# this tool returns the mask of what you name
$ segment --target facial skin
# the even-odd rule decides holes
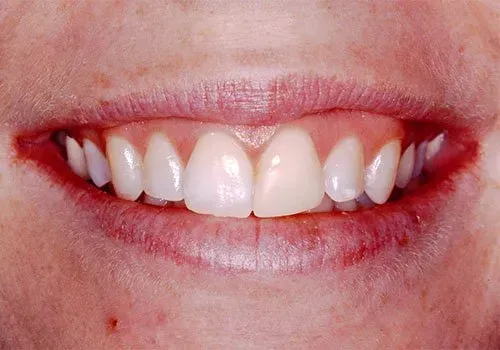
[[[0,12],[0,220],[0,349],[301,348],[407,349],[470,348],[494,349],[500,347],[500,225],[498,220],[500,197],[500,74],[500,9],[496,1],[325,1],[171,1],[5,1]],[[478,181],[478,187],[457,186],[457,194],[476,191],[473,203],[451,203],[437,228],[449,238],[413,263],[373,271],[363,266],[298,275],[268,272],[222,273],[172,263],[110,240],[98,225],[91,222],[92,214],[83,211],[48,175],[16,159],[12,140],[26,132],[39,128],[77,107],[135,92],[183,82],[192,83],[206,79],[274,75],[296,71],[330,75],[366,82],[389,82],[421,95],[434,95],[462,110],[474,105],[469,121],[484,119],[485,128],[478,133],[481,152],[469,175]]]

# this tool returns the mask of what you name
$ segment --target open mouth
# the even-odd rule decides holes
[[[372,89],[330,83],[321,78],[300,84],[272,84],[264,88],[250,83],[213,88],[149,98],[136,95],[113,101],[101,101],[98,107],[79,111],[55,124],[19,137],[19,157],[47,173],[111,238],[128,243],[178,264],[237,271],[264,270],[294,272],[345,268],[381,256],[418,250],[418,245],[439,238],[430,228],[456,195],[460,183],[475,187],[469,171],[475,160],[477,145],[476,126],[468,125],[451,110],[421,98],[413,98],[385,89]]]

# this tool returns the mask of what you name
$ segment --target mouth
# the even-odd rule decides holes
[[[479,136],[485,125],[473,123],[450,106],[438,101],[382,86],[373,87],[337,82],[333,79],[289,76],[265,83],[246,80],[209,84],[182,90],[134,94],[80,109],[53,119],[50,123],[19,135],[17,145],[18,159],[42,173],[56,186],[115,244],[127,244],[176,264],[216,270],[306,273],[313,271],[345,269],[355,265],[391,260],[395,261],[415,254],[426,255],[424,248],[435,245],[444,237],[436,228],[450,206],[461,202],[464,211],[477,195],[479,184],[474,172]]]

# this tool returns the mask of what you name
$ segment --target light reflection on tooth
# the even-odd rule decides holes
[[[326,192],[334,201],[343,202],[354,199],[362,193],[364,188],[364,151],[363,144],[355,137],[350,137],[340,141],[332,150],[324,164],[325,184]]]
[[[76,140],[68,136],[67,135],[65,142],[68,160],[68,164],[73,171],[74,172],[85,180],[89,180],[89,176],[86,162],[83,149]]]
[[[112,181],[114,189],[118,197],[129,200],[134,201],[140,196],[143,190],[142,161],[141,157],[132,144],[131,144],[126,140],[117,136],[112,136],[107,139],[106,152],[109,159],[112,177]]]
[[[144,177],[144,192],[149,195],[156,198],[172,201],[178,201],[183,199],[182,186],[184,168],[176,151],[168,139],[160,133],[156,133],[151,136],[149,142],[143,165]]]
[[[384,204],[389,198],[394,187],[397,173],[399,160],[401,155],[401,142],[398,140],[393,140],[382,147],[371,163],[366,169],[365,174],[365,191],[372,201],[378,204]]]
[[[432,160],[441,150],[445,140],[445,135],[446,134],[442,133],[438,135],[435,138],[428,142],[425,155],[425,161],[428,162]]]
[[[411,144],[402,155],[399,165],[396,182],[396,186],[400,188],[405,188],[410,181],[412,177],[415,164],[415,145]]]
[[[253,206],[254,214],[258,217],[273,217],[297,214],[314,208],[321,203],[324,193],[324,175],[314,144],[308,133],[298,128],[286,128],[277,134],[262,155],[258,164]]]
[[[412,178],[416,178],[420,176],[422,173],[425,161],[425,156],[427,148],[428,141],[423,141],[418,147],[416,151],[416,155],[415,164],[412,176]]]
[[[83,147],[90,177],[94,183],[97,187],[101,187],[105,185],[111,181],[111,173],[108,161],[102,151],[91,141],[85,138],[83,142]]]
[[[249,216],[252,210],[253,176],[253,167],[245,152],[235,139],[223,132],[209,132],[199,139],[192,153],[185,170],[184,177],[184,198],[186,207],[197,213],[225,217],[236,217],[243,218]]]

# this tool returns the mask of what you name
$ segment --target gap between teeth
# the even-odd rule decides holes
[[[98,188],[111,182],[117,197],[133,201],[140,198],[144,203],[159,206],[171,204],[176,207],[184,206],[196,213],[225,217],[248,217],[252,212],[259,217],[277,217],[306,212],[353,211],[383,204],[390,198],[395,186],[402,189],[420,176],[425,165],[439,153],[444,144],[444,133],[429,142],[425,141],[418,145],[412,144],[402,151],[400,140],[390,140],[381,147],[371,162],[365,165],[363,144],[356,136],[350,136],[338,141],[322,165],[319,160],[314,144],[308,133],[297,127],[290,127],[282,130],[273,138],[254,167],[241,145],[230,135],[222,131],[208,132],[199,138],[186,166],[182,162],[175,148],[165,135],[157,132],[150,137],[146,153],[143,157],[128,140],[118,136],[108,136],[105,153],[92,140],[84,139],[82,148],[76,140],[68,136],[65,141],[68,163],[72,170],[82,178],[92,180]]]

